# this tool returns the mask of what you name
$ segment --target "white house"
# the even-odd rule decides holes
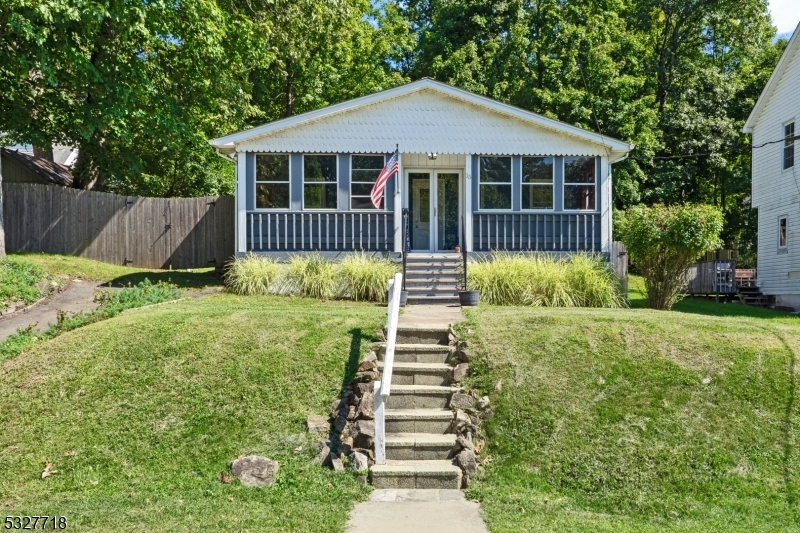
[[[797,141],[800,135],[800,26],[798,26],[743,129],[744,133],[752,133],[753,156],[752,169],[752,206],[758,209],[758,255],[757,272],[758,284],[764,294],[775,298],[775,305],[800,308],[800,155]]]
[[[392,253],[413,252],[447,252],[464,242],[468,251],[509,250],[588,251],[609,252],[611,244],[611,164],[626,158],[632,145],[428,79],[422,80],[211,140],[218,153],[236,161],[237,256],[249,252],[279,254],[314,251],[332,255],[358,250]],[[380,210],[373,207],[368,196],[379,173],[397,146],[400,155],[399,178],[389,180]],[[403,214],[407,215],[407,247],[403,246]]]

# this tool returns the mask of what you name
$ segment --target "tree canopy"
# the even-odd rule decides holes
[[[786,44],[776,40],[766,0],[333,0],[199,0],[195,2],[108,0],[0,0],[0,129],[11,141],[46,146],[55,141],[77,145],[81,155],[75,170],[76,185],[148,195],[193,195],[231,191],[233,169],[207,146],[208,138],[366,94],[426,76],[594,131],[637,144],[629,160],[615,166],[614,201],[619,210],[638,204],[694,202],[716,205],[726,214],[724,237],[728,242],[752,236],[754,221],[749,209],[750,171],[749,138],[739,131]]]

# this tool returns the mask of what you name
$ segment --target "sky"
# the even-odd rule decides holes
[[[774,24],[777,26],[779,34],[792,33],[800,21],[800,0],[769,0],[770,10]]]

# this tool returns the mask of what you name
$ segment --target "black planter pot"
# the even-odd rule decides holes
[[[463,307],[467,307],[478,306],[480,291],[476,290],[471,290],[469,291],[459,291],[459,295],[460,305]]]
[[[400,303],[400,307],[405,307],[407,303],[409,293],[407,292],[409,291],[401,291]]]

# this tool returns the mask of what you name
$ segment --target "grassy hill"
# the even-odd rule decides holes
[[[797,381],[800,319],[785,314],[687,299],[680,305],[684,313],[643,310],[478,308],[470,311],[466,330],[476,354],[471,383],[489,392],[497,413],[487,423],[489,465],[473,486],[470,495],[481,500],[491,532],[546,531],[654,531],[797,531],[800,526],[800,445]],[[728,312],[758,315],[733,317],[702,316]],[[501,393],[492,389],[502,379]]]
[[[241,298],[220,293],[201,299],[130,311],[113,319],[70,332],[0,365],[0,473],[0,507],[5,515],[64,515],[75,531],[342,531],[349,506],[366,495],[350,475],[336,474],[311,464],[316,451],[303,426],[308,413],[323,414],[362,353],[368,349],[372,333],[383,325],[385,309],[367,304],[315,301],[283,297]],[[232,458],[248,453],[262,454],[281,462],[277,485],[265,490],[220,483],[219,476]],[[57,474],[41,480],[45,462],[51,462]]]

